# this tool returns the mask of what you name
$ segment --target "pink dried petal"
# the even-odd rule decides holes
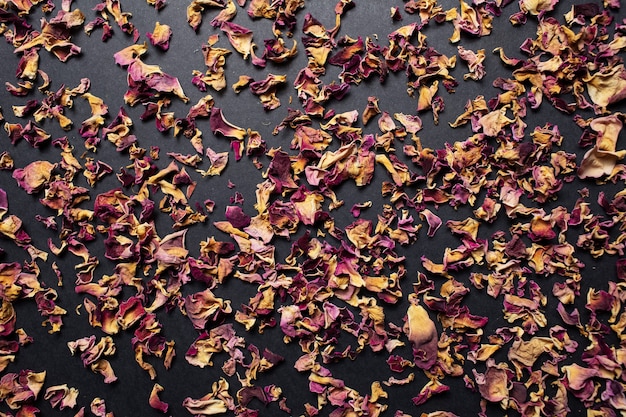
[[[112,356],[116,350],[113,340],[109,335],[102,338],[96,343],[95,335],[66,343],[73,356],[77,352],[81,354],[81,359],[85,367],[89,366],[92,371],[101,374],[104,378],[104,383],[111,383],[118,380],[108,360],[104,359],[105,356]]]
[[[150,41],[152,45],[157,47],[166,52],[169,48],[169,43],[172,35],[172,31],[170,27],[166,24],[161,24],[158,22],[156,22],[153,32],[146,35]]]
[[[210,121],[210,126],[213,133],[219,133],[223,135],[234,139],[243,140],[246,135],[246,130],[230,123],[225,119],[222,112],[220,108],[216,107],[211,108]]]
[[[280,75],[268,74],[268,76],[263,80],[253,82],[249,84],[250,91],[259,97],[264,109],[267,110],[274,110],[280,106],[280,101],[276,95],[277,89],[286,83],[286,75]]]
[[[119,323],[122,329],[128,329],[143,318],[146,313],[146,311],[143,305],[144,300],[141,297],[133,296],[119,304],[119,309],[116,315]]]
[[[149,403],[151,407],[163,413],[167,413],[169,406],[168,404],[162,401],[159,397],[159,394],[165,389],[160,385],[155,383],[149,397]]]
[[[283,38],[279,38],[275,39],[268,39],[264,41],[265,48],[263,58],[276,63],[282,63],[286,62],[290,59],[294,58],[297,54],[297,42],[293,39],[293,44],[291,48],[286,47]]]
[[[595,369],[586,368],[575,363],[573,364],[562,367],[565,374],[565,380],[564,382],[567,388],[573,392],[575,396],[582,400],[588,400],[592,397],[594,390],[594,383],[593,378],[599,375],[599,371]]]
[[[626,96],[626,70],[623,63],[612,67],[603,68],[603,70],[590,74],[583,79],[590,97],[594,104],[598,106],[601,112],[605,112],[607,107],[612,104],[623,100]]]
[[[141,44],[133,44],[115,53],[114,56],[115,63],[123,67],[129,66],[132,63],[138,58],[147,52],[148,48],[148,44],[145,42]]]
[[[225,215],[227,220],[237,229],[243,229],[250,225],[251,221],[251,217],[245,214],[241,207],[237,206],[227,206]]]
[[[469,69],[468,73],[464,74],[463,78],[466,80],[470,79],[475,80],[479,80],[483,78],[486,74],[483,62],[485,58],[485,49],[480,49],[475,52],[471,50],[466,49],[460,45],[456,48],[458,48],[459,57],[467,63]]]
[[[17,319],[13,305],[10,301],[3,299],[0,308],[0,336],[7,336],[12,334],[15,330],[16,319]]]
[[[54,169],[57,165],[44,160],[40,161],[36,161],[29,164],[25,167],[16,169],[13,173],[13,178],[15,178],[19,186],[24,189],[27,193],[32,194],[39,192],[47,183],[51,178]]]
[[[428,226],[427,236],[433,237],[442,224],[442,220],[429,209],[425,209],[420,212],[420,217],[424,218],[427,222]]]
[[[213,320],[223,314],[231,313],[230,300],[225,300],[218,298],[208,289],[185,297],[185,301],[184,306],[187,313],[195,328],[200,330],[205,328],[206,325],[209,320]]]
[[[41,19],[41,32],[35,32],[36,36],[16,48],[14,52],[23,52],[31,48],[42,46],[48,51],[52,53],[62,62],[66,62],[71,57],[81,54],[81,48],[71,42],[70,28],[80,25],[84,22],[84,16],[78,8],[70,12],[59,11],[56,17],[48,21]]]
[[[68,387],[66,384],[47,387],[44,397],[45,400],[49,400],[53,409],[58,407],[61,411],[66,408],[73,408],[76,406],[79,393],[77,389],[72,387]]]
[[[443,384],[436,379],[431,379],[420,391],[420,392],[417,396],[412,398],[412,401],[414,405],[418,406],[422,405],[435,395],[446,392],[450,390],[449,386]]]
[[[484,374],[478,373],[475,369],[474,372],[475,379],[481,396],[486,400],[492,402],[498,402],[505,401],[509,395],[511,374],[506,365],[507,364],[495,364],[492,358],[487,361],[487,370]]]
[[[190,397],[185,398],[183,402],[183,407],[185,407],[190,414],[203,416],[216,415],[225,413],[229,410],[234,410],[234,402],[232,396],[228,393],[229,386],[228,382],[224,379],[220,377],[220,381],[212,383],[212,390],[204,396],[197,399],[193,399]]]
[[[242,55],[243,59],[247,59],[252,49],[252,45],[253,32],[250,30],[240,25],[230,22],[221,22],[220,29],[225,32],[231,44],[235,49],[238,52]]]
[[[558,4],[558,0],[520,0],[519,5],[521,11],[525,13],[529,13],[536,16],[543,12],[551,11]]]
[[[202,13],[204,9],[210,7],[221,8],[225,8],[225,2],[222,0],[193,0],[187,7],[186,14],[187,12],[187,20],[190,26],[196,31],[197,31],[202,21]]]
[[[429,369],[437,362],[437,353],[438,333],[435,324],[430,318],[426,309],[422,305],[411,304],[408,309],[406,322],[403,329],[412,346],[415,358],[415,362],[417,366],[423,369]]]
[[[616,147],[618,136],[624,124],[617,115],[609,115],[611,116],[600,117],[595,119],[590,123],[590,127],[597,133],[596,145],[585,154],[578,170],[578,174],[580,178],[600,178],[612,174],[613,171],[618,161],[626,156],[626,150],[617,151]]]

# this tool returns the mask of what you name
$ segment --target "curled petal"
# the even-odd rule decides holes
[[[169,48],[169,42],[172,35],[172,30],[168,25],[155,22],[155,27],[152,33],[148,33],[147,36],[150,41],[152,45],[157,47],[166,52]]]
[[[44,160],[33,162],[23,168],[16,169],[13,173],[13,178],[15,178],[19,186],[24,189],[27,193],[32,194],[38,192],[47,184],[51,177],[52,172],[56,165]]]
[[[420,305],[411,304],[407,311],[407,320],[404,327],[404,331],[412,345],[415,356],[417,366],[423,369],[428,369],[437,361],[437,353],[438,333],[434,322],[430,318],[426,309]]]
[[[591,368],[586,368],[574,363],[573,365],[563,366],[563,370],[565,373],[565,383],[566,387],[573,391],[575,396],[582,400],[588,400],[595,390],[594,385],[593,378],[599,375],[599,371]]]
[[[161,393],[164,389],[160,384],[154,384],[153,388],[150,394],[149,401],[150,406],[155,409],[163,413],[167,413],[169,406],[168,404],[162,401],[159,397],[159,393]]]
[[[509,394],[510,381],[509,383],[510,376],[505,364],[501,364],[495,365],[493,359],[489,359],[487,364],[488,368],[484,374],[480,374],[474,370],[475,379],[479,389],[479,391],[483,398],[491,402],[499,402],[508,398]]]
[[[231,44],[235,49],[238,52],[243,55],[243,59],[247,59],[252,49],[252,45],[253,32],[250,30],[240,25],[230,22],[223,22],[220,27],[221,30],[225,32]]]
[[[595,73],[583,79],[586,84],[587,90],[591,99],[596,105],[600,107],[601,111],[605,111],[608,106],[625,98],[626,96],[626,70],[623,63],[605,71]]]
[[[213,107],[211,110],[210,119],[210,127],[213,133],[219,133],[227,137],[242,140],[245,138],[247,131],[244,129],[234,125],[228,122],[224,117],[221,109],[217,107]]]
[[[616,147],[619,135],[624,124],[617,115],[611,115],[594,119],[590,124],[590,128],[597,133],[596,145],[585,154],[578,170],[578,174],[580,178],[600,178],[612,173],[618,161],[626,156],[626,150],[617,151]]]
[[[195,328],[198,329],[203,329],[208,321],[222,313],[231,313],[230,301],[215,297],[215,296],[208,288],[207,290],[193,294],[185,298],[185,309]]]
[[[44,397],[45,400],[49,400],[53,408],[59,407],[60,411],[66,408],[74,408],[76,405],[79,392],[76,388],[68,387],[66,384],[47,387]]]
[[[425,209],[420,212],[420,217],[424,218],[427,222],[428,226],[427,236],[433,237],[436,232],[442,224],[442,220],[429,209]]]
[[[186,12],[187,16],[187,20],[189,24],[193,29],[197,31],[202,21],[202,13],[205,8],[213,7],[218,8],[225,8],[225,3],[221,0],[193,0],[187,7]]]

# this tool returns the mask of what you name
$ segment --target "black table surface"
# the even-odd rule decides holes
[[[419,23],[409,42],[417,46],[421,35],[427,47],[418,56],[427,59],[426,51],[457,59],[448,79],[439,73],[423,79],[421,85],[430,87],[439,82],[435,95],[444,103],[436,121],[432,109],[417,112],[419,89],[407,90],[416,77],[403,70],[391,71],[382,79],[376,74],[350,86],[345,95],[322,102],[324,115],[311,115],[309,126],[319,130],[336,114],[357,110],[358,139],[382,136],[376,115],[365,125],[361,119],[370,97],[376,97],[381,113],[418,115],[424,127],[416,133],[422,146],[439,156],[473,137],[489,142],[485,150],[494,150],[506,139],[515,144],[507,125],[496,139],[471,130],[471,123],[455,128],[450,127],[470,101],[482,95],[488,102],[503,92],[496,80],[510,79],[515,68],[504,64],[495,49],[500,47],[507,57],[525,60],[530,56],[520,49],[527,39],[536,39],[538,23],[553,19],[563,25],[572,5],[565,1],[539,16],[527,12],[525,24],[513,25],[510,16],[520,14],[521,1],[498,7],[496,1],[455,2],[305,1],[295,10],[292,31],[278,25],[285,48],[298,47],[294,57],[260,66],[234,49],[224,30],[210,23],[223,8],[207,4],[197,31],[187,23],[187,2],[171,0],[160,9],[143,1],[72,2],[70,10],[81,9],[86,22],[70,30],[70,39],[81,51],[63,62],[44,48],[39,49],[39,68],[49,76],[50,86],[41,92],[42,75],[35,77],[35,87],[21,97],[0,90],[0,104],[6,125],[33,123],[49,133],[51,139],[36,147],[19,137],[13,144],[7,130],[0,133],[0,151],[11,154],[15,168],[0,170],[0,187],[7,193],[8,209],[3,218],[16,215],[34,247],[48,254],[39,258],[6,235],[0,241],[2,265],[18,263],[24,271],[39,268],[37,279],[55,303],[66,311],[58,332],[46,323],[33,296],[22,293],[12,302],[16,318],[15,329],[21,329],[33,339],[19,348],[1,374],[5,379],[23,371],[46,372],[42,391],[37,398],[20,403],[24,413],[28,404],[41,410],[41,415],[75,415],[83,406],[87,416],[95,398],[104,399],[107,411],[118,416],[191,415],[184,405],[209,393],[220,379],[228,381],[235,408],[224,415],[307,415],[307,409],[320,408],[319,415],[375,415],[378,404],[383,415],[419,415],[440,411],[462,415],[519,415],[517,410],[484,400],[475,382],[493,364],[470,360],[473,340],[485,344],[511,327],[523,328],[523,320],[506,321],[503,293],[493,297],[472,283],[472,274],[495,272],[488,261],[448,271],[448,278],[426,269],[424,258],[441,264],[445,252],[460,246],[462,239],[451,232],[446,222],[476,218],[475,210],[484,203],[486,185],[477,192],[474,204],[453,199],[439,204],[427,201],[411,206],[385,188],[405,192],[409,200],[430,187],[404,147],[417,144],[410,133],[402,134],[398,120],[390,147],[372,146],[375,155],[392,155],[415,176],[397,188],[383,164],[377,162],[370,184],[357,187],[352,179],[326,189],[321,206],[338,230],[335,234],[322,219],[312,224],[301,223],[289,236],[274,236],[270,243],[276,276],[294,278],[297,274],[288,262],[293,245],[305,235],[335,248],[335,260],[354,252],[354,244],[344,232],[358,221],[370,221],[374,229],[385,212],[413,217],[409,223],[422,228],[405,244],[395,243],[394,253],[403,260],[394,263],[381,252],[363,248],[360,273],[371,276],[401,274],[396,303],[388,303],[364,287],[360,293],[384,312],[384,331],[405,344],[393,350],[359,349],[356,336],[333,325],[301,343],[295,335],[288,344],[279,324],[285,307],[295,304],[287,288],[276,289],[271,309],[248,331],[237,318],[269,285],[243,279],[247,257],[231,235],[217,228],[226,220],[226,207],[240,207],[249,218],[257,215],[257,187],[266,181],[273,154],[285,152],[294,162],[300,151],[292,145],[294,129],[288,126],[273,134],[290,110],[306,111],[293,82],[307,64],[305,24],[311,16],[329,31],[339,22],[330,57],[359,38],[387,48],[391,32]],[[133,342],[139,324],[108,334],[101,326],[91,326],[86,306],[108,300],[76,290],[81,257],[66,250],[55,256],[49,245],[62,245],[64,225],[75,233],[80,227],[63,223],[63,213],[42,205],[50,183],[30,194],[18,186],[14,171],[42,159],[56,164],[51,179],[69,174],[62,166],[61,146],[51,141],[65,137],[80,166],[70,182],[87,190],[88,198],[76,207],[92,211],[97,197],[119,188],[126,196],[136,196],[142,184],[121,184],[122,173],[134,173],[132,151],[119,149],[106,138],[90,150],[79,132],[81,122],[92,114],[81,92],[62,110],[74,123],[65,131],[53,117],[36,122],[32,113],[18,118],[12,107],[43,100],[64,87],[74,89],[86,78],[90,81],[88,92],[109,106],[101,132],[123,110],[131,121],[137,147],[155,157],[153,175],[175,162],[178,172],[184,169],[196,186],[177,207],[206,215],[205,221],[177,228],[158,182],[146,188],[154,205],[154,215],[144,223],[154,226],[157,240],[186,229],[184,263],[201,257],[201,244],[210,239],[233,244],[233,250],[219,257],[233,260],[234,270],[211,288],[215,295],[230,304],[230,312],[210,315],[200,330],[184,314],[184,298],[207,289],[208,283],[187,277],[177,297],[155,311],[164,341],[173,341],[176,354],[168,370],[162,357],[145,354],[144,359],[156,369],[154,379],[136,363]],[[579,345],[571,352],[561,350],[555,376],[540,369],[551,353],[545,353],[518,377],[508,354],[514,341],[509,339],[492,358],[509,370],[508,395],[521,384],[546,401],[557,394],[552,382],[566,380],[563,365],[584,365],[584,350],[597,345],[575,326],[566,324],[557,310],[559,302],[552,292],[553,285],[569,278],[561,270],[539,275],[523,260],[519,276],[508,275],[523,294],[530,280],[537,284],[546,301],[538,307],[548,322],[533,334],[523,331],[517,338],[548,337],[558,325]],[[482,328],[465,332],[441,324],[446,317],[429,304],[426,310],[444,352],[445,335],[456,339],[448,353],[461,368],[458,376],[419,369],[404,325],[412,302],[424,306],[428,297],[441,297],[441,285],[454,279],[470,291],[460,302],[474,315],[488,319]],[[156,118],[142,116],[160,97],[169,99],[161,111],[183,120],[190,108],[209,93],[229,124],[258,132],[266,145],[259,153],[238,158],[232,147],[240,142],[213,132],[208,117],[197,117],[196,126],[202,133],[201,154],[183,133],[176,135],[174,127],[160,132]],[[619,243],[624,221],[597,204],[601,192],[610,200],[624,188],[623,176],[606,181],[578,178],[575,171],[560,177],[562,189],[542,202],[530,189],[523,200],[527,207],[550,214],[558,206],[573,214],[581,195],[599,221],[617,220],[609,227],[610,241]],[[550,149],[573,155],[577,165],[594,142],[580,143],[586,131],[579,122],[612,114],[622,118],[620,102],[610,105],[604,114],[574,105],[571,113],[560,111],[545,98],[538,108],[526,108],[524,134],[516,142],[531,143],[534,128],[557,126],[563,141]],[[129,89],[128,69],[115,63],[114,55],[125,48],[148,42],[141,60],[178,79],[188,101],[169,93],[131,106],[123,97]],[[589,289],[608,291],[619,280],[616,269],[622,250],[595,256],[577,239],[589,230],[574,225],[563,235],[582,264],[579,294],[566,311],[578,308],[584,325],[589,318],[588,295]],[[196,337],[229,323],[241,339],[244,360],[230,376],[221,367],[231,357],[226,350],[215,354],[211,366],[198,367],[184,358]],[[360,410],[350,413],[336,404],[319,404],[310,381],[311,373],[294,369],[299,358],[316,344],[336,356],[325,363],[319,351],[314,355],[317,365],[325,368],[349,396],[344,402]],[[94,335],[97,341],[110,335],[116,351],[106,357],[118,379],[110,383],[84,365],[79,353],[72,355],[67,343]],[[479,220],[479,236],[491,250],[518,230],[530,249],[527,226],[534,215],[507,216],[503,206],[492,222]],[[117,235],[97,216],[82,222],[93,227],[94,239],[83,244],[98,262],[93,273],[93,283],[112,276],[123,260],[106,258],[106,239]],[[214,47],[229,49],[223,69],[227,88],[200,90],[192,81],[194,71],[207,72],[202,49],[215,40]],[[279,107],[268,111],[248,87],[237,93],[231,87],[243,75],[262,81],[270,74],[287,76],[276,91]],[[256,56],[262,56],[266,40],[275,39],[273,18],[252,18],[246,13],[251,2],[243,1],[232,21],[252,31]],[[451,42],[456,23],[445,20],[445,12],[454,9],[459,13],[480,10],[493,19],[490,33],[474,34],[462,30],[457,41]],[[6,37],[10,37],[14,19],[22,19],[38,31],[63,8],[57,0],[55,9],[45,14],[39,4],[19,17],[14,1],[2,6]],[[249,345],[281,355],[285,360],[244,383],[246,369],[252,358]],[[22,54],[8,40],[0,43],[1,78],[14,86],[23,80],[15,78]],[[76,407],[59,410],[43,398],[46,389],[63,383],[79,390]],[[154,301],[159,291],[154,285],[158,264],[139,261],[136,276],[142,282],[145,307]],[[345,327],[373,329],[363,309],[339,298],[337,289],[326,301],[355,318]],[[587,415],[588,408],[614,407],[599,394],[607,389],[605,377],[594,377],[599,391],[593,404],[586,404],[568,392],[570,415]],[[463,80],[469,66],[459,56],[459,45],[470,51],[485,50],[484,78]],[[280,387],[282,403],[255,398],[243,405],[236,397],[245,384],[260,388]],[[201,175],[210,165],[205,149],[229,153],[228,165],[219,176]],[[173,30],[169,48],[165,52],[148,41],[157,21]],[[102,162],[113,170],[91,186],[81,172],[89,163]],[[101,26],[86,35],[84,25],[106,14],[113,36],[104,41]],[[326,64],[322,84],[342,86],[342,67]],[[623,352],[623,335],[609,330],[600,336],[607,348]],[[619,8],[606,8],[614,23],[607,25],[607,44],[626,15]],[[156,383],[164,389],[158,396],[170,406],[165,414],[149,405],[149,396]],[[122,303],[137,294],[137,287],[125,283],[107,302]],[[413,402],[430,380],[445,386],[421,405]],[[426,22],[430,12],[408,13],[417,4],[439,4],[443,13]],[[439,216],[444,225],[429,237],[424,208]],[[290,172],[299,187],[317,192],[325,187],[309,183],[304,173]],[[412,363],[402,373],[391,372],[388,360],[396,355]],[[111,11],[119,5],[135,31],[118,26]],[[194,167],[175,160],[170,154],[199,155],[201,162]],[[169,284],[180,279],[174,265],[156,277]],[[335,151],[350,141],[334,133],[327,151]],[[273,193],[270,201],[291,201],[294,191],[288,187],[283,194]],[[368,403],[377,381],[388,395]],[[1,390],[0,412],[15,414]],[[492,164],[487,180],[508,174]],[[557,236],[536,243],[549,248],[561,243]],[[350,210],[354,205],[369,202],[357,219]],[[306,317],[324,305],[319,300],[301,313]],[[597,319],[608,327],[612,312],[602,311]],[[528,383],[532,371],[546,379],[542,384]],[[331,211],[331,190],[344,204]],[[297,1],[272,2],[282,12]],[[410,382],[387,386],[389,378],[410,378]],[[14,331],[1,337],[2,343],[19,340]],[[271,277],[270,263],[254,272]],[[44,218],[53,218],[58,229],[45,228]],[[525,82],[526,91],[516,99],[530,97],[531,85]],[[433,282],[432,291],[421,286],[425,279]],[[391,8],[397,7],[401,19],[392,18]],[[442,173],[431,190],[444,184]],[[444,84],[452,79],[458,84],[447,90]],[[207,211],[206,200],[214,201],[213,212]],[[305,252],[296,257],[296,265],[309,255]],[[321,275],[328,261],[317,264]],[[111,6],[100,14],[98,4]],[[575,23],[568,26],[575,32],[582,27]],[[625,381],[621,375],[617,380],[623,391]],[[529,415],[550,415],[547,409]],[[377,255],[383,268],[375,271]],[[262,318],[269,326],[258,329]],[[621,137],[616,150],[625,148]]]

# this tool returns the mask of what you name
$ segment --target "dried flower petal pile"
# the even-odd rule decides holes
[[[626,17],[617,0],[569,5],[556,1],[396,1],[388,4],[340,0],[335,4],[294,0],[192,0],[184,4],[103,0],[87,6],[71,0],[0,1],[4,90],[0,96],[0,273],[0,416],[66,415],[70,416],[159,415],[454,417],[459,415],[545,417],[626,415],[626,147],[621,137],[626,116]]]

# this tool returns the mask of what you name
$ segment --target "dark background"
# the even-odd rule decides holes
[[[46,386],[66,383],[80,390],[78,405],[87,407],[94,397],[104,398],[108,409],[118,416],[163,415],[148,406],[148,396],[155,381],[166,388],[160,397],[170,405],[169,416],[189,415],[182,405],[184,397],[198,398],[210,391],[211,384],[223,376],[220,366],[226,355],[215,356],[215,367],[202,369],[187,364],[183,354],[197,336],[190,321],[178,312],[157,312],[166,338],[175,340],[177,355],[171,370],[164,370],[161,361],[152,360],[159,377],[153,382],[135,363],[131,346],[131,330],[114,335],[117,352],[110,360],[119,380],[111,385],[103,384],[102,377],[84,368],[79,357],[71,356],[66,342],[94,334],[99,338],[105,334],[89,326],[84,309],[77,309],[85,296],[75,294],[73,287],[75,257],[68,254],[41,264],[43,281],[58,291],[58,303],[68,311],[61,332],[49,335],[33,301],[16,302],[17,322],[35,341],[22,349],[5,373],[24,369],[47,370]],[[293,39],[299,41],[299,55],[286,65],[269,63],[265,69],[258,69],[235,52],[227,59],[226,72],[227,88],[221,92],[209,91],[229,122],[259,131],[269,147],[288,149],[293,133],[288,128],[274,137],[271,130],[286,116],[288,107],[301,108],[292,85],[296,72],[307,64],[301,41],[303,15],[310,13],[328,28],[334,26],[333,1],[309,1],[299,15]],[[74,87],[85,77],[91,80],[90,92],[109,105],[109,123],[122,106],[134,121],[133,132],[144,149],[154,145],[161,147],[161,158],[157,163],[162,169],[171,161],[166,152],[194,153],[187,139],[158,131],[153,121],[139,121],[143,106],[128,107],[122,100],[126,87],[126,71],[113,63],[113,54],[134,42],[113,23],[114,36],[103,43],[98,29],[90,36],[77,29],[71,39],[82,48],[82,54],[63,63],[42,50],[40,67],[50,75],[52,92],[63,85]],[[500,93],[491,83],[499,76],[508,77],[510,72],[491,51],[501,46],[509,57],[524,57],[519,48],[524,39],[535,36],[536,17],[531,17],[525,26],[513,27],[507,17],[520,9],[514,2],[495,20],[492,35],[480,38],[463,35],[459,44],[473,50],[485,48],[487,77],[480,81],[462,81],[466,66],[460,59],[451,74],[460,82],[453,95],[439,89],[446,104],[439,125],[434,125],[430,111],[420,114],[425,126],[419,134],[423,145],[435,149],[472,135],[468,125],[454,130],[447,125],[464,111],[465,102],[481,93],[488,99]],[[178,77],[190,102],[186,105],[174,98],[170,110],[183,117],[189,106],[205,95],[191,84],[192,70],[206,70],[200,48],[210,35],[219,31],[208,24],[217,11],[209,9],[197,33],[186,23],[186,2],[172,0],[160,12],[141,1],[122,3],[123,11],[131,13],[142,43],[157,21],[170,25],[174,33],[167,53],[150,46],[143,62],[159,65],[165,72]],[[211,224],[223,219],[223,211],[236,191],[244,195],[244,212],[254,213],[256,185],[262,181],[269,159],[263,157],[264,169],[256,169],[247,156],[237,163],[232,156],[222,176],[202,178],[195,174],[198,185],[189,203],[192,207],[210,197],[217,205],[207,222],[190,227],[186,238],[190,256],[198,256],[199,242],[213,235],[218,240],[229,240]],[[316,404],[316,397],[309,392],[307,377],[293,369],[293,362],[302,354],[296,342],[284,344],[279,326],[260,334],[255,330],[248,333],[230,317],[228,320],[248,342],[285,356],[285,362],[257,379],[256,385],[276,384],[281,387],[294,416],[303,414],[303,403]],[[398,410],[413,415],[444,409],[460,415],[475,415],[480,411],[479,395],[465,388],[462,378],[445,378],[450,391],[437,396],[418,408],[410,402],[428,380],[418,369],[413,384],[388,388],[388,416]],[[383,84],[376,77],[353,87],[342,101],[331,101],[327,107],[339,112],[365,108],[368,96],[378,96],[381,111],[415,114],[416,100],[407,95],[405,74],[391,74]],[[425,272],[420,261],[421,255],[438,262],[446,247],[455,247],[459,242],[443,226],[434,238],[427,238],[424,227],[416,244],[398,248],[398,254],[406,257],[407,276],[402,284],[404,299],[396,306],[385,306],[386,320],[400,326],[408,305],[406,295],[410,293],[418,271]],[[378,36],[380,43],[392,31],[417,19],[403,12],[404,21],[394,22],[389,16],[389,6],[403,7],[404,2],[357,1],[342,19],[339,36]],[[39,195],[28,195],[18,187],[8,171],[0,171],[0,185],[9,195],[9,213],[19,214],[36,247],[46,250],[48,238],[57,241],[57,235],[33,220],[37,214],[45,217],[55,214],[38,203]],[[328,365],[333,374],[364,395],[373,381],[392,377],[384,355],[365,350],[353,362],[347,359]],[[374,204],[361,215],[374,221],[386,199],[380,195],[380,184],[389,178],[378,166],[372,184],[362,190],[346,184],[335,190],[346,205],[331,213],[340,227],[354,221],[349,209],[355,203],[371,200]],[[287,74],[287,85],[278,92],[283,106],[271,112],[264,111],[258,99],[245,89],[237,96],[230,87],[241,74],[262,80],[267,73]],[[558,125],[564,138],[563,149],[579,154],[578,162],[584,152],[578,145],[581,131],[569,116],[544,103],[539,110],[528,112],[528,131],[547,122]],[[615,257],[593,259],[582,251],[576,255],[586,264],[578,308],[582,310],[588,287],[606,289],[606,280],[615,280]],[[502,301],[472,290],[465,302],[474,314],[491,317],[484,335],[509,324],[502,317]],[[58,160],[58,149],[48,145],[35,150],[22,140],[13,147],[5,133],[0,133],[0,151],[7,150],[13,157],[17,168],[39,159]],[[596,196],[601,190],[610,195],[623,188],[623,184],[596,185],[593,181],[574,180],[559,193],[559,199],[546,205],[546,211],[559,204],[571,210],[581,187],[589,187],[592,207],[597,211]],[[77,127],[90,113],[87,103],[79,98],[67,113],[77,126],[70,132],[63,132],[53,120],[43,125],[53,138],[67,135],[78,157],[85,151]],[[423,29],[428,44],[448,57],[456,53],[457,44],[449,43],[453,25],[431,23]],[[234,311],[256,294],[256,286],[230,278],[215,291],[217,295],[231,300]],[[0,78],[13,83],[19,58],[9,43],[0,43]],[[270,19],[251,20],[240,6],[234,21],[254,30],[255,43],[272,37]],[[103,141],[94,157],[112,166],[115,172],[129,163],[127,155],[118,153],[110,143]],[[6,121],[26,123],[14,117],[10,107],[41,96],[38,92],[19,99],[1,90],[0,102]],[[1,239],[1,262],[28,262],[28,254],[6,239]],[[207,120],[198,122],[204,134],[204,145],[220,152],[229,150],[229,140],[211,135]],[[444,220],[461,220],[472,214],[470,206],[454,209],[443,205],[436,213]],[[502,215],[496,223],[481,225],[481,237],[487,237],[497,230],[507,230],[510,225]],[[116,176],[110,175],[93,187],[93,196],[119,186]],[[286,415],[273,403],[268,408],[255,401],[249,407],[260,409],[260,416]],[[557,302],[550,294],[545,311],[550,323],[561,323],[555,309]],[[156,221],[160,237],[171,232],[171,219],[158,213]],[[43,415],[74,415],[76,410],[52,410],[47,402],[37,401]],[[101,256],[96,277],[113,272],[114,264]],[[277,262],[288,254],[291,243],[277,238]],[[58,288],[50,262],[56,261],[64,275],[64,286]],[[96,15],[91,10],[96,2],[75,2],[89,20]],[[92,254],[104,253],[102,238],[88,245]],[[328,65],[325,83],[337,79],[339,68]],[[572,415],[585,415],[583,406],[571,398]],[[551,14],[560,19],[570,7],[565,1]],[[536,277],[546,292],[551,286],[550,278]],[[38,11],[27,19],[36,28],[42,14]],[[497,405],[488,406],[488,415],[504,415]],[[379,133],[375,122],[371,122],[362,133]],[[225,36],[221,34],[218,46],[230,48]],[[458,2],[441,1],[445,9],[458,6]],[[230,379],[233,395],[239,387],[235,377]],[[454,276],[459,280],[467,280],[468,271]],[[617,22],[624,17],[623,12],[613,12]],[[470,375],[474,364],[467,362],[465,371]],[[196,283],[185,291],[202,290]],[[89,188],[80,174],[76,181]],[[569,334],[582,341],[574,329]],[[206,158],[200,168],[208,168]],[[0,411],[10,411],[2,403]],[[328,406],[320,414],[331,412]],[[402,157],[400,144],[396,153]]]

